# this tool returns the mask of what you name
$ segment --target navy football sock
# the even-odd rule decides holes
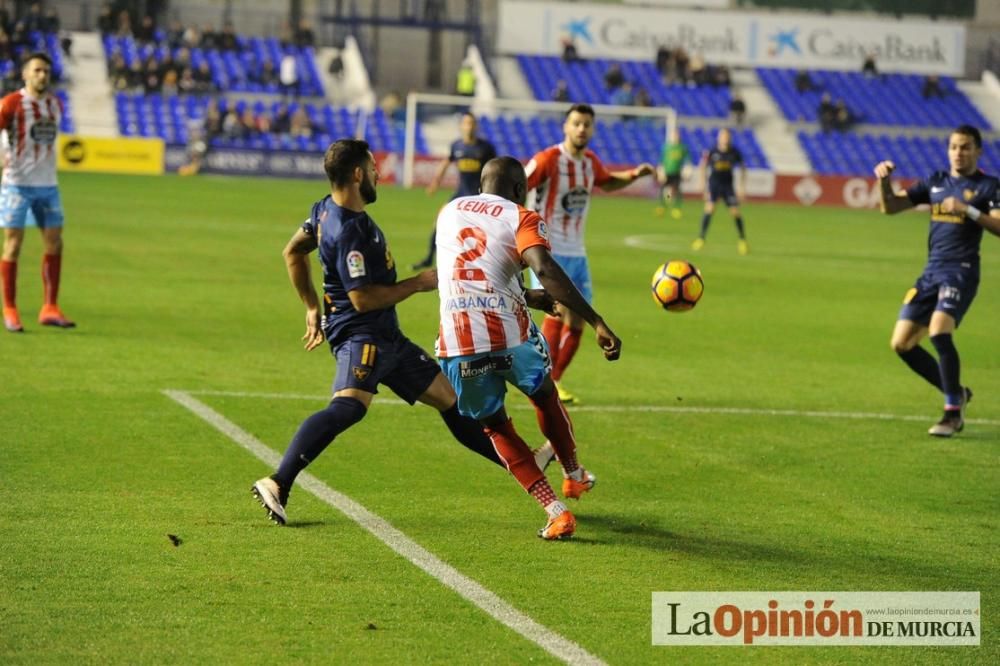
[[[963,393],[960,381],[960,360],[950,332],[936,335],[930,338],[938,353],[942,389],[945,395],[946,407],[961,408]]]
[[[909,350],[898,352],[899,357],[915,372],[939,390],[942,390],[941,377],[941,370],[938,363],[930,353],[919,345]]]
[[[743,220],[741,216],[736,216],[734,219],[738,232],[740,239],[745,239],[745,233],[744,224]]]
[[[708,213],[704,213],[701,220],[701,227],[699,236],[701,239],[705,239],[707,234],[712,215]]]
[[[366,407],[357,399],[346,397],[339,397],[332,400],[326,408],[308,417],[300,426],[283,457],[274,478],[284,491],[288,491],[298,474],[310,463],[342,432],[361,420],[367,412]]]
[[[490,439],[486,434],[482,426],[477,420],[461,415],[456,403],[446,410],[440,412],[442,418],[453,435],[463,446],[504,468],[506,467],[497,454]]]

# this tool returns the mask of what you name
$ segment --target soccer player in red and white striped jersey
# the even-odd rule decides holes
[[[548,225],[553,256],[569,276],[588,302],[592,302],[592,287],[584,240],[584,235],[592,190],[597,186],[606,192],[621,189],[638,179],[656,173],[653,164],[644,163],[625,171],[609,171],[594,152],[587,147],[595,131],[595,112],[589,104],[574,104],[567,112],[564,124],[564,142],[539,151],[526,166],[528,188],[536,193],[534,207]],[[562,401],[568,403],[576,402],[576,398],[558,383],[578,348],[585,321],[561,305],[558,316],[546,316],[541,329],[548,343],[553,364],[552,374]]]
[[[621,342],[577,290],[550,253],[545,222],[536,213],[523,208],[527,192],[525,171],[518,161],[510,156],[490,160],[483,169],[480,195],[457,198],[444,207],[437,218],[436,235],[441,322],[436,350],[442,368],[457,392],[459,412],[481,421],[496,451],[521,486],[541,504],[548,516],[548,524],[538,532],[543,539],[570,537],[575,529],[575,518],[557,498],[531,451],[515,430],[505,411],[504,398],[508,381],[526,395],[535,406],[541,430],[550,442],[564,470],[563,495],[577,499],[593,486],[595,479],[578,464],[572,425],[552,382],[546,344],[527,312],[528,305],[551,311],[556,300],[593,326],[599,343],[609,361],[619,358]],[[533,270],[546,291],[525,292],[520,276],[525,264]]]
[[[63,212],[56,179],[56,138],[62,113],[61,101],[50,91],[51,60],[47,54],[39,52],[30,55],[24,62],[22,74],[25,84],[22,89],[6,96],[0,102],[0,129],[6,154],[0,191],[0,225],[4,230],[4,242],[0,273],[3,285],[3,312],[5,328],[12,333],[24,331],[16,304],[17,264],[29,212],[42,233],[44,252],[42,267],[44,303],[39,315],[39,324],[71,329],[75,324],[63,315],[57,304],[57,299],[61,273]]]

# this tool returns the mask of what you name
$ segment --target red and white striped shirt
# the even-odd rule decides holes
[[[24,186],[53,186],[57,185],[56,168],[56,138],[63,111],[61,102],[54,94],[46,93],[36,98],[23,88],[0,99],[0,129],[3,133],[3,145],[5,152],[3,183]]]
[[[524,267],[521,255],[528,248],[540,245],[548,247],[545,224],[538,214],[492,193],[454,199],[442,209],[437,220],[436,235],[440,305],[440,325],[436,348],[436,355],[442,358],[505,350],[526,342],[529,336],[530,319],[524,297],[521,273]]]
[[[535,209],[548,224],[553,255],[585,256],[584,233],[592,189],[610,180],[612,176],[594,152],[586,148],[582,159],[574,159],[562,143],[545,149],[534,156],[526,167],[528,190],[535,189]]]

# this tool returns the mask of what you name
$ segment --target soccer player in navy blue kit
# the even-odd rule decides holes
[[[980,246],[984,228],[1000,236],[1000,183],[996,177],[985,175],[977,166],[983,150],[980,130],[965,124],[952,132],[948,143],[949,171],[938,171],[904,191],[893,191],[890,176],[895,167],[893,161],[883,161],[875,166],[874,173],[879,178],[882,212],[892,214],[923,204],[930,205],[929,256],[924,272],[907,292],[892,335],[891,346],[909,367],[944,394],[944,413],[942,419],[928,430],[931,436],[950,437],[964,428],[964,406],[972,396],[971,390],[961,384],[959,355],[953,340],[953,335],[976,295],[980,277]],[[937,360],[919,344],[928,335],[938,354]]]
[[[721,199],[725,202],[734,220],[739,236],[737,248],[740,255],[746,255],[749,250],[745,235],[744,222],[740,213],[739,202],[745,190],[746,170],[741,152],[732,145],[731,133],[727,128],[718,131],[716,147],[703,153],[701,164],[701,179],[705,202],[699,236],[692,244],[692,249],[697,251],[704,247],[707,233],[715,207],[715,202]],[[734,170],[740,168],[739,189],[734,188]]]
[[[465,112],[461,118],[461,138],[451,144],[448,157],[442,160],[426,191],[428,195],[433,195],[437,190],[449,166],[454,163],[458,167],[459,176],[458,187],[451,199],[479,194],[481,173],[485,164],[497,156],[495,148],[491,143],[477,136],[477,118],[470,112]],[[434,263],[436,233],[432,231],[427,255],[419,262],[411,266],[413,270],[429,269]]]
[[[342,140],[333,143],[325,153],[324,166],[332,193],[313,205],[310,215],[283,250],[289,277],[306,308],[305,350],[312,350],[328,340],[337,365],[331,403],[302,422],[274,474],[257,481],[251,489],[275,522],[285,524],[288,493],[297,475],[340,434],[364,417],[381,383],[411,405],[418,401],[437,409],[458,442],[503,467],[480,423],[458,413],[456,393],[432,356],[410,341],[400,329],[394,305],[419,292],[437,291],[437,272],[431,269],[399,282],[385,236],[364,208],[376,200],[377,168],[366,141]],[[324,293],[322,305],[311,278],[309,256],[317,248],[323,272]]]

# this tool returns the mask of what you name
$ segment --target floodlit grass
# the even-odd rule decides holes
[[[605,363],[589,335],[564,380],[588,407],[658,407],[660,411],[573,410],[581,461],[600,478],[599,486],[577,505],[578,538],[549,544],[533,536],[544,516],[512,479],[456,444],[431,409],[383,403],[327,450],[309,471],[380,515],[424,547],[546,626],[612,664],[742,662],[997,663],[997,618],[1000,358],[994,336],[1000,325],[1000,241],[986,237],[981,293],[957,336],[965,381],[977,391],[965,433],[952,440],[931,439],[925,429],[937,418],[941,400],[888,350],[888,337],[903,294],[923,268],[927,217],[750,204],[745,212],[752,254],[738,257],[735,232],[724,209],[717,214],[705,250],[690,252],[698,221],[697,201],[688,204],[681,222],[652,216],[653,202],[600,196],[592,206],[588,234],[598,309],[625,342],[621,361]],[[303,489],[293,491],[286,530],[269,524],[247,491],[268,468],[162,393],[162,389],[313,395],[315,399],[201,394],[199,399],[280,453],[303,418],[323,405],[334,369],[326,349],[302,352],[303,311],[285,275],[280,249],[326,190],[322,181],[72,176],[62,177],[67,224],[62,306],[81,326],[71,331],[42,329],[33,322],[40,299],[37,234],[30,233],[22,255],[19,300],[28,333],[1,336],[0,481],[6,503],[0,530],[0,661],[11,663],[91,662],[112,663],[553,663],[555,659],[435,581]],[[650,645],[650,594],[662,590],[980,590],[984,636],[980,648],[669,648]],[[421,257],[440,198],[384,187],[370,212],[384,230],[401,268]],[[706,297],[690,314],[658,311],[647,290],[654,268],[668,258],[688,258],[705,274]],[[429,350],[438,326],[436,295],[419,294],[398,307],[404,331]],[[722,412],[722,408],[926,416],[924,421]],[[523,399],[512,395],[508,402],[520,431],[535,443],[540,436]],[[661,411],[664,407],[719,409],[705,412]]]

